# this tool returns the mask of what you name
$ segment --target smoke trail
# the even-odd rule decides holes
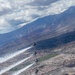
[[[12,65],[11,65],[8,67],[0,71],[0,75],[4,73],[17,66],[24,62],[33,56],[34,55],[32,55],[28,57]]]
[[[1,58],[0,59],[0,63],[6,62],[6,61],[11,59],[12,58],[13,58],[26,51],[31,48],[33,47],[31,46],[29,47],[28,47],[19,51],[15,52],[16,53],[9,54]]]
[[[24,68],[18,71],[11,75],[18,75],[25,71],[26,70],[34,65],[36,63],[33,63]]]

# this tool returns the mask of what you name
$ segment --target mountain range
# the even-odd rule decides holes
[[[73,31],[75,30],[75,7],[70,7],[68,10],[60,14],[54,15],[49,15],[45,17],[40,18],[35,21],[24,26],[23,27],[9,33],[1,34],[0,35],[0,45],[13,41],[17,39],[24,38],[26,38],[30,40],[36,40],[34,41],[39,40],[41,40],[51,38],[60,34],[63,34],[68,32]]]

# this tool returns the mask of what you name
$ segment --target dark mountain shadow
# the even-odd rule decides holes
[[[59,46],[64,45],[71,42],[75,41],[75,31],[71,32],[69,32],[56,37],[49,39],[37,42],[37,44],[35,48],[38,50],[46,49],[50,49],[55,48]]]

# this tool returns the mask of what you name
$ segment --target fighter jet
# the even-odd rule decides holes
[[[36,43],[34,41],[33,46],[36,46]]]
[[[35,63],[38,63],[40,61],[37,59],[35,59]]]
[[[39,71],[37,68],[35,71],[35,73],[36,75]]]
[[[36,57],[37,52],[35,50],[34,54]]]

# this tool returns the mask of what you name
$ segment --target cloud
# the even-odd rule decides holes
[[[75,6],[75,0],[68,0],[70,1],[66,0],[61,0],[55,1],[57,0],[52,0],[52,2],[48,0],[42,0],[44,1],[38,0],[39,1],[33,0],[4,0],[6,1],[0,0],[0,16],[1,14],[0,19],[0,34],[6,33],[17,29],[27,24],[28,23],[30,23],[34,21],[39,18],[50,15],[59,14],[65,11],[72,6]]]
[[[13,26],[12,26],[4,19],[0,19],[0,32],[3,33],[11,31],[13,28],[14,30]]]
[[[11,6],[9,1],[5,0],[6,1],[0,0],[0,11],[3,11],[5,9],[11,9]]]

